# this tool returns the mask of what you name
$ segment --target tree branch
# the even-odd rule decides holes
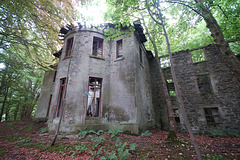
[[[202,17],[205,17],[203,15],[191,6],[184,3],[184,2],[188,3],[190,2],[182,1],[173,1],[169,0],[171,1],[166,1],[164,2],[171,3],[180,4],[189,8],[193,11],[198,14]]]
[[[162,25],[162,23],[161,23],[154,18],[151,12],[148,4],[148,0],[145,0],[147,7],[148,12],[150,16],[157,24]]]

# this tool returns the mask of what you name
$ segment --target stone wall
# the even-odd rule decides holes
[[[230,70],[224,63],[221,57],[213,45],[209,45],[201,49],[203,49],[206,60],[198,63],[193,63],[191,56],[191,51],[181,51],[173,54],[174,66],[177,78],[178,78],[179,84],[183,99],[186,112],[194,133],[201,134],[209,133],[212,129],[217,129],[220,131],[228,132],[231,130],[236,130],[240,131],[240,90],[238,86],[237,81],[233,74]],[[164,75],[166,79],[171,79],[170,69],[166,68],[164,71]],[[178,124],[183,132],[185,130],[183,120],[180,113],[180,124]],[[206,113],[209,109],[216,114],[215,118],[211,118]],[[203,78],[205,76],[205,80],[200,81],[199,79]],[[207,90],[207,92],[204,92],[204,86]],[[210,123],[211,119],[214,123]],[[203,85],[210,85],[207,87]],[[218,115],[220,119],[217,118],[217,114]]]
[[[169,126],[168,117],[167,103],[166,105],[165,95],[163,91],[163,87],[162,83],[163,83],[160,76],[160,72],[159,65],[155,58],[152,58],[150,61],[150,69],[152,92],[152,99],[154,112],[155,116],[155,120],[156,126],[164,130],[168,130]]]

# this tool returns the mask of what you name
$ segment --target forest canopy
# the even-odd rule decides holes
[[[0,88],[0,120],[13,120],[27,118],[31,117],[33,111],[36,106],[40,92],[43,76],[43,70],[48,70],[52,68],[48,67],[56,62],[52,54],[60,48],[61,44],[58,36],[60,27],[65,25],[74,21],[74,9],[72,1],[66,0],[55,1],[49,0],[3,0],[0,4],[0,62],[1,66],[0,71],[0,79],[1,83]]]
[[[166,26],[167,31],[169,35],[172,51],[175,52],[186,49],[191,49],[212,43],[209,37],[211,37],[211,34],[208,29],[204,20],[200,15],[193,11],[194,7],[196,8],[194,0],[181,1],[173,0],[160,0],[160,6],[163,13],[164,19]],[[204,4],[209,7],[209,9],[214,16],[223,32],[224,37],[226,41],[230,42],[230,46],[235,54],[240,54],[240,38],[240,28],[239,30],[240,22],[240,17],[239,13],[240,7],[240,2],[237,0],[203,0]],[[104,19],[115,23],[119,22],[128,24],[133,22],[135,20],[141,19],[140,12],[144,15],[145,20],[147,23],[147,27],[151,30],[152,23],[151,18],[148,14],[146,10],[145,1],[143,0],[126,1],[110,0],[106,0],[108,8]],[[156,27],[155,30],[157,30],[156,39],[158,42],[158,47],[161,52],[160,55],[167,54],[167,49],[162,32],[161,28]],[[152,46],[147,42],[147,46],[152,50]],[[182,5],[184,1],[185,5]]]
[[[4,0],[0,2],[0,79],[1,83],[0,88],[0,120],[10,120],[19,119],[31,116],[37,103],[43,78],[43,71],[47,70],[51,70],[50,66],[56,64],[58,60],[52,55],[61,48],[63,42],[59,40],[59,32],[60,28],[72,23],[78,19],[83,24],[90,23],[94,23],[94,17],[88,15],[84,15],[90,7],[102,7],[105,2],[108,10],[104,13],[105,22],[127,25],[131,24],[135,21],[144,18],[148,29],[148,33],[144,30],[148,40],[145,44],[148,50],[153,50],[153,44],[151,43],[147,34],[151,34],[155,36],[156,45],[159,52],[159,56],[167,54],[167,47],[162,29],[159,25],[152,25],[155,23],[148,13],[145,4],[147,0],[106,0],[106,2],[99,0],[26,0]],[[171,46],[172,52],[182,50],[195,48],[212,43],[213,38],[205,20],[201,14],[201,10],[197,4],[197,0],[187,0],[183,1],[175,0],[159,0],[159,5],[163,14],[163,18]],[[208,8],[220,27],[226,42],[228,42],[235,55],[240,53],[240,12],[240,1],[236,0],[202,0],[202,3]],[[84,8],[85,12],[79,12],[75,10]]]

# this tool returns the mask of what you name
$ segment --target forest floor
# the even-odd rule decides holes
[[[165,160],[174,159],[184,160],[191,159],[196,159],[196,156],[188,135],[184,134],[177,134],[177,139],[170,141],[166,139],[168,132],[155,129],[150,129],[151,135],[148,135],[145,131],[145,135],[132,135],[125,133],[119,133],[117,136],[117,131],[112,130],[112,133],[105,132],[85,135],[84,129],[81,133],[82,138],[80,140],[79,135],[59,135],[54,146],[50,146],[54,136],[50,135],[46,132],[46,124],[32,121],[13,121],[11,122],[4,122],[0,123],[0,159],[9,160],[26,160],[45,159],[50,160],[73,159],[79,160],[95,159],[117,159],[161,159]],[[214,160],[221,159],[240,159],[240,137],[222,137],[218,136],[214,137],[204,136],[195,136],[200,148],[204,159],[210,159]]]

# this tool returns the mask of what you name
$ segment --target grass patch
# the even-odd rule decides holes
[[[32,143],[28,144],[27,143],[23,144],[21,142],[21,147],[28,148],[34,148],[38,149],[42,152],[46,151],[51,153],[55,152],[57,153],[61,152],[65,153],[70,154],[70,152],[74,151],[73,150],[72,144],[68,143],[57,143],[53,146],[52,146],[45,144],[30,144]]]
[[[48,127],[44,127],[40,129],[39,133],[42,134],[40,133],[44,133],[48,132]]]
[[[4,155],[6,152],[4,149],[0,149],[0,157]]]
[[[11,122],[6,122],[9,128],[10,127],[20,125],[25,123],[21,121],[13,121]]]
[[[68,153],[71,151],[73,151],[73,149],[72,144],[66,143],[56,143],[55,145],[51,147],[52,146],[47,146],[47,151],[52,152],[56,152],[57,153],[61,152]]]
[[[30,126],[25,130],[28,132],[34,131],[35,129],[35,127],[34,126]]]
[[[9,142],[14,142],[19,141],[21,137],[19,136],[21,135],[10,135],[8,136],[0,136],[0,140],[1,139],[5,140]]]
[[[50,153],[54,152],[58,153],[61,152],[68,153],[72,151],[73,149],[72,144],[66,143],[57,143],[53,146],[51,146],[44,144],[28,144],[23,146],[23,147],[30,148],[35,148],[40,150],[41,152],[45,151],[52,152]]]

